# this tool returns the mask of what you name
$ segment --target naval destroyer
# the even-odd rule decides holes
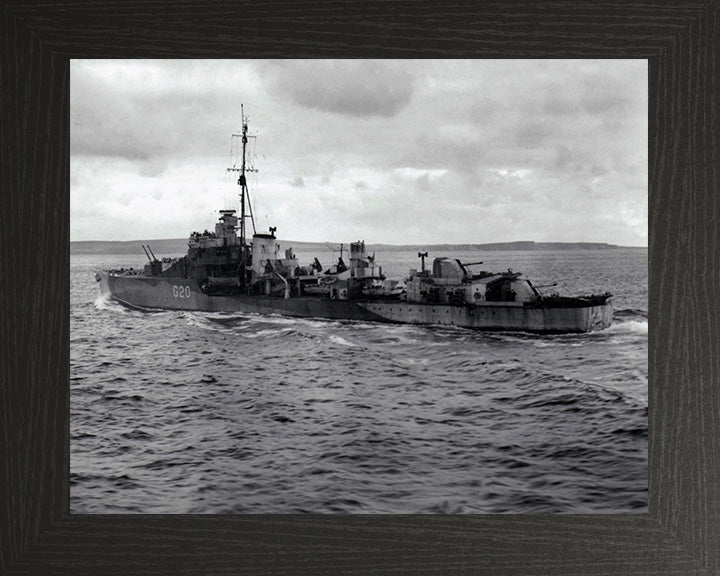
[[[227,170],[238,174],[240,210],[222,210],[213,231],[194,232],[189,236],[187,253],[183,257],[158,259],[150,246],[142,245],[149,262],[140,270],[104,270],[96,273],[101,293],[122,304],[133,308],[252,313],[333,319],[454,326],[495,331],[512,330],[545,333],[571,333],[605,329],[611,324],[613,311],[611,293],[572,297],[544,294],[519,272],[476,271],[481,262],[469,263],[446,257],[436,258],[426,267],[427,252],[419,253],[421,268],[410,272],[406,279],[388,279],[366,250],[364,240],[350,243],[347,263],[342,251],[336,263],[326,268],[317,260],[302,266],[290,247],[281,253],[273,226],[265,233],[256,232],[246,173],[255,170],[247,164],[248,123],[243,111],[241,133],[232,135],[242,146],[241,162]]]

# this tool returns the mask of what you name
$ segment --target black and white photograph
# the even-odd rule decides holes
[[[70,62],[70,505],[73,514],[631,514],[648,513],[648,62],[642,59],[470,60],[76,60]]]

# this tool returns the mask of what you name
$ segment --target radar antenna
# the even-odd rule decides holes
[[[421,258],[421,273],[425,274],[425,258],[428,257],[428,252],[418,252],[418,257]]]

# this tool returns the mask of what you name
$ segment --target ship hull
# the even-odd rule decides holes
[[[269,314],[277,314],[286,316],[417,324],[443,325],[495,331],[510,330],[545,333],[579,333],[604,329],[612,323],[612,301],[571,306],[530,306],[513,303],[486,303],[471,305],[455,305],[412,303],[396,300],[337,300],[310,296],[287,298],[267,296],[253,296],[238,294],[223,296],[205,294],[194,279],[133,275],[126,275],[98,272],[97,276],[101,292],[122,304],[133,308]]]
[[[98,272],[101,292],[122,304],[133,308],[148,309],[181,310],[217,312],[236,312],[336,319],[383,321],[383,318],[363,308],[356,301],[342,300],[333,300],[312,296],[290,298],[236,294],[232,295],[209,295],[204,293],[194,279],[141,276],[125,276]]]
[[[573,307],[536,306],[532,307],[505,303],[487,303],[468,306],[417,304],[402,302],[395,303],[383,302],[370,302],[361,304],[370,311],[380,316],[386,321],[403,323],[447,325],[484,330],[500,331],[509,330],[544,333],[582,333],[606,328],[612,323],[612,303]]]

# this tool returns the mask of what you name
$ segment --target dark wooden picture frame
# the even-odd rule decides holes
[[[683,2],[567,1],[433,4],[425,0],[407,2],[196,2],[111,1],[93,4],[7,0],[0,7],[0,180],[2,192],[0,262],[0,571],[4,574],[463,574],[720,574],[720,314],[717,216],[720,202],[720,1]],[[632,515],[215,516],[69,515],[69,61],[73,58],[153,57],[261,57],[494,58],[641,58],[649,60],[649,249],[650,259],[649,514]]]

